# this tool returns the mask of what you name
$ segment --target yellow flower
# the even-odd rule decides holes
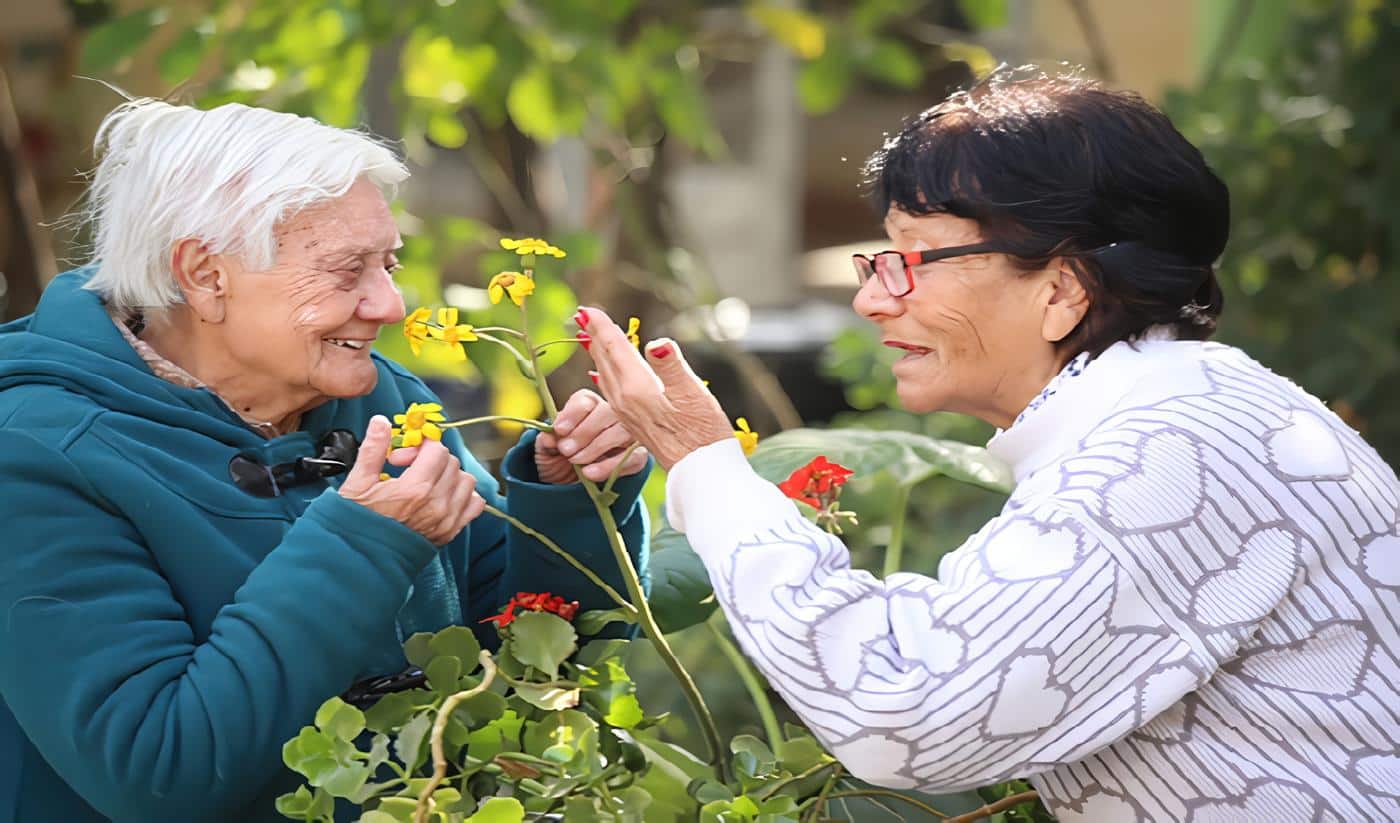
[[[501,272],[493,277],[488,286],[488,296],[492,304],[498,304],[504,296],[508,296],[517,306],[523,306],[524,298],[533,293],[535,286],[533,279],[518,272]]]
[[[401,446],[407,448],[421,445],[424,438],[441,441],[442,429],[435,424],[445,421],[441,405],[434,403],[412,403],[404,414],[395,415],[393,421],[403,427],[393,432],[401,438]]]
[[[451,346],[453,359],[465,360],[466,356],[461,344],[468,342],[476,341],[478,337],[471,325],[458,325],[458,310],[454,307],[447,307],[438,309],[438,322],[442,329],[431,329],[432,336]]]
[[[499,243],[504,249],[514,251],[519,255],[523,257],[531,255],[547,255],[562,259],[567,254],[563,250],[550,244],[541,238],[524,238],[518,239],[502,238]]]
[[[626,334],[628,340],[634,346],[640,346],[640,341],[638,333],[640,328],[640,320],[636,317],[630,317]]]
[[[753,454],[757,446],[759,438],[758,434],[751,430],[747,421],[744,417],[738,417],[736,423],[738,428],[734,431],[734,435],[741,445],[743,451],[746,456]]]
[[[403,322],[403,332],[409,343],[413,354],[417,356],[421,354],[422,342],[429,337],[431,330],[427,323],[432,314],[431,309],[424,307],[418,307]]]

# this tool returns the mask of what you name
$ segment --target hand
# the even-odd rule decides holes
[[[645,361],[621,330],[601,309],[581,308],[575,318],[592,339],[589,350],[599,373],[599,386],[622,425],[668,470],[683,457],[701,447],[733,437],[733,429],[726,414],[685,361],[677,344],[666,337],[647,343]]]
[[[605,481],[620,464],[619,476],[633,475],[645,467],[648,457],[647,450],[641,446],[633,450],[623,463],[623,457],[635,440],[621,424],[608,402],[591,390],[579,390],[570,397],[553,422],[554,432],[540,432],[535,441],[535,459],[540,478],[543,482],[560,484],[573,482],[577,479],[572,466],[579,465],[585,478],[598,482]]]
[[[462,469],[459,460],[440,442],[426,439],[420,447],[396,450],[387,459],[392,465],[408,467],[400,477],[381,481],[379,477],[391,442],[391,427],[387,418],[377,415],[371,419],[356,459],[339,491],[342,496],[403,524],[438,546],[445,545],[484,510],[485,500],[475,492],[476,478]]]

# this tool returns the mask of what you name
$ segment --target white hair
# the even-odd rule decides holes
[[[342,196],[362,177],[389,191],[409,176],[408,170],[392,151],[366,133],[328,126],[310,118],[230,103],[206,111],[150,99],[136,99],[119,106],[105,117],[93,142],[97,163],[86,202],[75,218],[94,225],[91,265],[96,269],[85,287],[99,292],[114,307],[125,310],[159,310],[184,301],[171,269],[172,247],[183,238],[202,240],[210,252],[236,254],[254,271],[269,268],[275,261],[275,226],[309,206]]]

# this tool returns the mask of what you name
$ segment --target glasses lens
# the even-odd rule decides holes
[[[874,274],[874,269],[869,258],[863,255],[855,254],[852,259],[858,278],[858,282],[863,286]]]
[[[879,275],[883,286],[891,296],[903,296],[911,290],[911,284],[907,274],[903,257],[899,252],[885,252],[875,256],[875,270]]]

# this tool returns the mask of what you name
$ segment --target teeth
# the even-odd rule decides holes
[[[360,350],[365,346],[365,342],[361,341],[334,339],[327,338],[327,342],[331,343],[338,346],[355,350]]]

